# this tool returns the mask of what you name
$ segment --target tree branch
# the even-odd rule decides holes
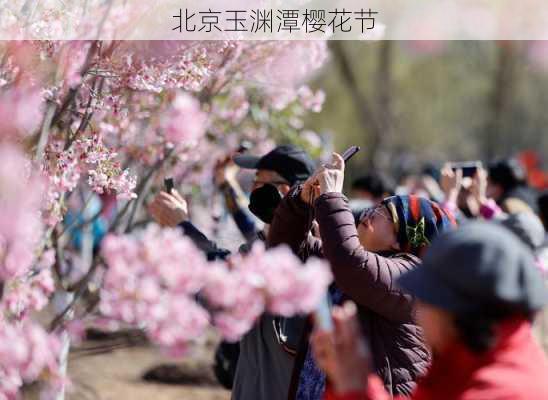
[[[371,154],[375,154],[379,147],[382,134],[382,128],[373,108],[366,97],[359,89],[357,80],[351,66],[351,63],[343,47],[343,41],[334,41],[330,42],[330,47],[335,56],[335,59],[338,64],[343,80],[346,85],[354,104],[358,112],[359,119],[364,129],[370,133],[371,137]],[[373,168],[373,158],[370,162]]]

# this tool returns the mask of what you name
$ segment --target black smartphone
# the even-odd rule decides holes
[[[345,163],[349,161],[356,153],[360,151],[360,147],[358,146],[350,146],[342,155],[343,160],[344,158]]]
[[[480,161],[468,161],[464,162],[457,162],[451,163],[451,167],[453,171],[460,169],[462,170],[462,176],[465,177],[474,177],[479,169],[482,168],[482,162]]]
[[[174,183],[173,178],[169,177],[171,178],[165,178],[164,180],[164,184],[165,190],[167,193],[171,194],[172,190],[174,187]]]

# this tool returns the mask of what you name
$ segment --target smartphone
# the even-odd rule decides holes
[[[457,162],[451,163],[451,167],[453,171],[460,169],[462,170],[463,177],[474,177],[476,174],[478,169],[482,168],[482,162],[480,161],[468,161],[464,162]]]
[[[345,163],[349,161],[356,153],[360,151],[360,147],[358,146],[350,146],[342,155],[343,160],[344,158]]]
[[[171,178],[165,178],[164,180],[164,184],[165,190],[167,193],[171,194],[172,190],[174,187],[174,183],[173,178],[169,177]]]
[[[330,332],[333,331],[333,327],[334,327],[332,318],[331,313],[331,307],[329,297],[327,291],[322,298],[314,314],[314,319],[316,324],[319,329]]]

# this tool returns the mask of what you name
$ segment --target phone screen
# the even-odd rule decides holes
[[[315,318],[315,322],[321,330],[329,331],[333,331],[333,322],[331,314],[331,308],[329,298],[327,292],[323,297],[314,314]]]
[[[462,171],[462,176],[465,177],[474,177],[476,174],[478,169],[482,167],[482,165],[481,161],[470,161],[466,162],[456,162],[451,164],[451,168],[455,171],[459,169],[463,170]]]

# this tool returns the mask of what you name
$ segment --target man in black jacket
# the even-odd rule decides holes
[[[288,319],[265,315],[257,323],[254,327],[241,341],[239,346],[223,342],[217,352],[215,370],[218,379],[226,388],[233,388],[233,400],[277,400],[280,393],[287,393],[295,354],[305,321],[301,317]],[[307,153],[294,146],[279,146],[262,157],[239,155],[234,157],[234,163],[243,168],[255,169],[256,173],[250,205],[250,209],[266,223],[265,231],[269,222],[263,218],[272,212],[263,208],[272,207],[273,203],[256,194],[266,185],[270,185],[278,191],[280,198],[286,194],[294,184],[304,181],[311,175],[315,167]],[[149,211],[155,221],[164,226],[180,226],[186,235],[193,240],[195,244],[207,254],[209,260],[225,259],[230,255],[230,251],[219,247],[202,233],[189,221],[187,203],[174,189],[171,194],[164,192],[159,193],[149,207]],[[258,239],[265,240],[264,232],[258,232]],[[237,369],[235,361],[239,358]],[[246,250],[247,245],[239,250]]]

